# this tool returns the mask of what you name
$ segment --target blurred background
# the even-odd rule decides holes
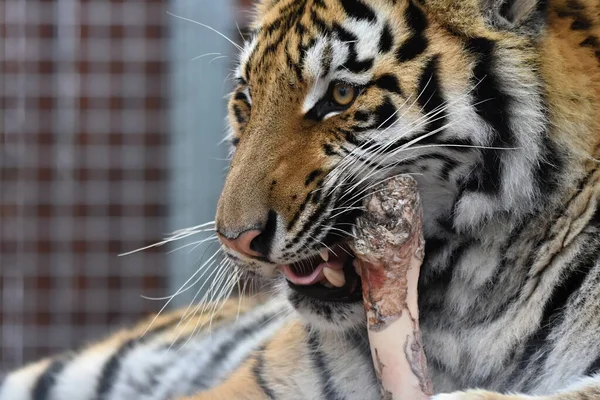
[[[252,0],[1,0],[0,13],[0,374],[27,362],[89,342],[161,308],[165,302],[148,300],[141,296],[160,297],[175,293],[205,259],[216,252],[216,243],[195,245],[172,252],[175,248],[201,240],[203,235],[195,235],[182,242],[121,257],[117,255],[160,241],[169,232],[214,220],[215,206],[227,166],[227,146],[220,143],[225,131],[225,97],[232,85],[228,77],[236,60],[237,48],[216,33],[191,21],[207,24],[240,44],[248,22]],[[196,289],[175,298],[169,307],[186,305],[196,293]]]

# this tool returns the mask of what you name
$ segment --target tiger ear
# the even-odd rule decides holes
[[[490,23],[497,28],[521,32],[527,34],[534,35],[540,33],[546,25],[547,17],[547,0],[482,0],[482,8]]]

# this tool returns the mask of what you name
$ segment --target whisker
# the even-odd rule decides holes
[[[167,236],[164,240],[135,250],[120,254],[117,256],[122,257],[127,256],[153,248],[163,246],[168,243],[186,238],[187,237],[201,233],[217,230],[214,228],[206,228],[211,225],[214,225],[215,221],[211,221],[211,222],[188,228],[181,229],[174,232]]]
[[[151,321],[149,325],[146,329],[141,336],[145,335],[153,325],[161,314],[171,302],[181,291],[190,281],[192,281],[197,274],[204,269],[205,266],[220,253],[221,249],[219,248],[208,261],[203,264],[195,273],[191,275],[171,298],[164,304],[156,315]]]
[[[202,279],[204,275],[202,274],[193,282],[186,288],[172,295],[163,297],[151,297],[141,296],[143,299],[153,301],[161,301],[171,299],[182,294],[186,292],[195,286]],[[210,269],[215,262],[216,264],[216,260],[214,260],[207,266],[206,267],[206,271],[210,270]]]
[[[174,249],[167,252],[167,254],[171,254],[179,250],[189,247],[194,246],[190,251],[191,252],[196,249],[200,245],[209,241],[214,241],[218,239],[217,236],[211,236],[211,237],[198,241],[193,242],[186,244]]]
[[[192,320],[197,315],[202,303],[201,304],[201,300],[190,315],[190,311],[199,294],[200,294],[207,282],[211,281],[213,276],[219,272],[223,270],[224,261],[211,271],[211,272],[201,287],[199,288],[194,297],[190,302],[178,324],[176,325],[175,329],[179,328],[183,322],[187,320],[184,326],[182,327],[169,348],[171,348],[178,340],[181,336],[183,332],[187,330],[187,328]],[[184,344],[180,348],[180,349],[188,343],[189,337]],[[197,321],[196,327],[201,322]],[[192,335],[195,331],[195,328],[192,332]]]
[[[228,37],[222,33],[208,25],[199,22],[182,16],[177,15],[168,11],[166,13],[171,16],[182,20],[196,24],[212,31],[216,33],[225,39],[233,45],[240,51],[244,49]]]
[[[208,56],[219,56],[223,54],[221,53],[211,52],[213,53],[208,53],[198,56],[195,57],[190,60],[190,61],[194,61],[205,57]]]
[[[229,56],[225,56],[225,55],[223,56],[219,56],[214,58],[209,61],[209,65],[210,64],[215,61],[219,59],[228,58],[229,58]]]

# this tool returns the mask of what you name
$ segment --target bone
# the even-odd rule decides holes
[[[420,334],[417,297],[417,286],[424,253],[424,241],[422,233],[422,210],[415,180],[408,176],[397,176],[378,185],[364,201],[366,212],[358,219],[354,233],[356,238],[352,246],[357,258],[356,262],[362,278],[362,290],[367,320],[369,338],[375,370],[381,386],[381,393],[384,400],[412,399],[419,400],[429,399],[433,393]]]

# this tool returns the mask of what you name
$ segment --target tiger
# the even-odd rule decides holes
[[[600,96],[600,2],[596,0],[259,0],[251,33],[240,54],[234,89],[228,104],[232,160],[217,208],[215,227],[223,252],[238,272],[273,285],[270,294],[240,303],[233,298],[214,313],[196,315],[181,328],[182,312],[176,310],[73,352],[49,358],[7,375],[0,387],[0,400],[332,399],[381,399],[371,357],[358,273],[351,247],[356,221],[363,212],[362,200],[380,182],[405,173],[417,180],[424,213],[425,256],[419,282],[419,308],[424,347],[434,389],[433,400],[600,400]]]

